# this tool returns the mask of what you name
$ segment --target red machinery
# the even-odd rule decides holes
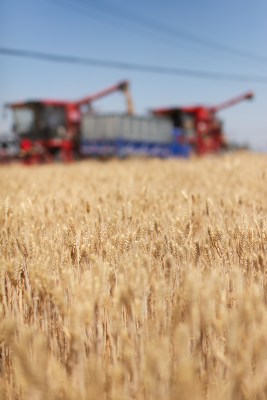
[[[154,109],[152,110],[153,114],[165,116],[172,119],[174,128],[178,137],[177,139],[181,142],[190,144],[191,146],[197,154],[203,154],[211,152],[217,152],[226,146],[224,135],[221,121],[216,116],[216,112],[245,99],[249,99],[253,98],[253,92],[248,92],[216,106],[209,107],[203,106],[190,106],[182,107],[162,108]]]
[[[38,100],[7,104],[13,109],[15,122],[14,128],[16,133],[20,138],[20,152],[26,164],[30,164],[50,161],[57,157],[63,161],[71,161],[75,152],[79,153],[79,130],[82,111],[82,107],[90,107],[93,101],[120,89],[126,97],[127,105],[127,112],[133,115],[133,106],[128,86],[128,81],[123,81],[97,93],[74,102],[55,100]]]

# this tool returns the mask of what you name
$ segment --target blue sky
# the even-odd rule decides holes
[[[180,37],[171,37],[161,32],[151,31],[148,27],[128,22],[122,18],[111,16],[104,4],[112,5],[132,13],[148,17],[166,26],[186,32],[199,38],[210,40],[267,58],[266,38],[267,34],[267,0],[227,0],[223,1],[211,0],[189,0],[185,1],[165,0],[130,1],[114,0],[0,0],[0,46],[28,50],[35,50],[64,55],[71,55],[154,65],[241,74],[267,76],[266,63],[213,49],[187,41]],[[267,150],[267,84],[261,83],[208,80],[178,76],[172,76],[87,66],[50,63],[45,61],[17,58],[0,54],[0,106],[6,102],[34,98],[51,98],[76,99],[110,85],[125,78],[129,79],[136,112],[140,114],[151,108],[164,105],[216,104],[248,90],[255,91],[255,99],[251,102],[243,102],[218,114],[224,120],[227,137],[240,142],[248,142],[256,148]],[[115,93],[94,103],[94,107],[100,112],[111,111],[119,112],[125,110],[124,100],[121,93]],[[7,129],[11,118],[4,119],[1,112],[0,119],[0,130]]]

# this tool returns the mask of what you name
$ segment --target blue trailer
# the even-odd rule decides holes
[[[113,114],[97,115],[88,113],[82,116],[80,132],[80,152],[82,156],[113,156],[124,157],[132,155],[142,155],[158,157],[188,157],[190,153],[190,147],[186,144],[180,143],[180,137],[174,129],[171,120],[162,117],[154,116],[136,116],[124,114]]]

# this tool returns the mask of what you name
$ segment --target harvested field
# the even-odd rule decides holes
[[[223,156],[188,160],[114,160],[105,162],[89,161],[66,165],[61,164],[26,167],[18,165],[0,167],[1,190],[0,195],[0,399],[61,399],[140,400],[168,399],[175,400],[209,399],[234,400],[245,399],[262,400],[267,398],[267,188],[267,155],[238,153]]]

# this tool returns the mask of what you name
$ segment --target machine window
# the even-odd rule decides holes
[[[46,131],[46,135],[50,137],[57,137],[60,130],[64,129],[66,125],[65,114],[65,110],[63,106],[54,106],[46,105],[42,107],[40,115],[40,129]]]
[[[21,107],[19,108],[15,108],[14,111],[15,127],[16,133],[21,134],[27,133],[33,130],[34,126],[34,124],[35,114],[33,110],[27,107]]]

